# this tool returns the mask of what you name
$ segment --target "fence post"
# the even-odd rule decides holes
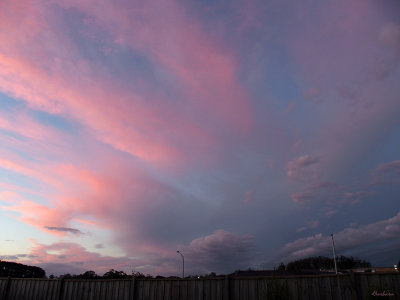
[[[62,278],[57,280],[59,280],[58,296],[57,297],[58,300],[62,300],[63,296],[64,284],[64,279]]]
[[[134,300],[135,298],[135,278],[133,277],[131,281],[131,285],[129,291],[129,299],[133,299]]]
[[[223,299],[226,300],[230,300],[230,294],[229,296],[230,291],[229,282],[229,276],[227,276],[229,275],[225,276],[224,283],[224,287],[223,291],[224,289]]]
[[[355,299],[359,299],[358,290],[357,291],[357,286],[355,278],[355,276],[354,272],[350,272],[350,276],[351,288],[353,289],[355,296],[354,300]]]
[[[5,288],[3,292],[2,298],[0,299],[6,300],[8,296],[9,291],[11,283],[11,278],[9,277],[7,277],[7,282],[6,280]]]

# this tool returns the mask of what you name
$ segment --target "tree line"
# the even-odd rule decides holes
[[[149,278],[153,278],[152,276],[148,274],[146,275],[140,272],[136,271],[132,271],[131,275],[126,273],[125,272],[120,270],[111,269],[108,271],[103,275],[102,276],[95,273],[95,271],[90,270],[78,275],[73,275],[69,274],[69,273],[58,276],[51,275],[50,274],[49,279],[116,279]],[[158,278],[162,276],[160,276],[155,277]]]
[[[45,272],[42,268],[35,266],[29,266],[22,264],[13,262],[1,261],[0,259],[0,277],[26,278],[44,278],[45,276]]]
[[[334,261],[332,258],[321,256],[316,256],[292,261],[287,264],[281,263],[278,267],[274,268],[277,271],[299,274],[303,271],[325,271],[334,269]],[[148,274],[146,275],[137,271],[132,271],[130,275],[120,270],[111,269],[101,276],[95,273],[95,271],[90,270],[78,275],[65,274],[58,276],[50,275],[49,279],[118,279],[141,278],[166,278],[162,276],[153,276]],[[0,277],[27,278],[46,278],[46,273],[42,268],[35,266],[28,266],[20,263],[1,261],[0,259]],[[344,256],[338,256],[336,259],[338,271],[344,271],[358,268],[362,268],[366,269],[371,268],[371,263],[353,256],[348,257]],[[215,272],[210,272],[212,273],[200,276],[189,276],[186,278],[214,278],[217,276]],[[400,267],[400,260],[396,266]],[[179,278],[174,276],[169,277],[170,278]]]
[[[282,263],[279,265],[278,270],[285,270],[290,272],[294,272],[304,270],[334,270],[334,259],[329,257],[321,256],[316,257],[312,257],[296,260],[288,263],[286,266]],[[337,270],[347,270],[359,268],[371,268],[371,263],[367,261],[352,256],[348,257],[344,256],[337,256],[336,258]]]

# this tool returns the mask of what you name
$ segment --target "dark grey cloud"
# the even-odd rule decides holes
[[[12,260],[27,259],[33,258],[37,257],[37,255],[27,254],[15,254],[13,255],[6,255],[0,256],[0,259],[5,260]]]
[[[43,263],[35,264],[45,270],[47,276],[51,275],[55,275],[57,276],[67,274],[81,274],[88,270],[83,267],[77,266],[76,264],[66,263],[56,263],[47,262]]]
[[[49,226],[45,226],[46,229],[54,231],[65,232],[76,234],[83,234],[83,232],[77,229],[66,227],[57,227]]]
[[[219,273],[223,273],[232,272],[237,269],[246,268],[250,265],[251,255],[253,248],[253,237],[249,235],[243,236],[239,236],[223,230],[216,230],[213,234],[195,239],[191,242],[189,246],[185,248],[185,255],[191,260],[188,265],[190,266],[192,270],[201,273],[207,273],[213,271]]]
[[[335,234],[335,244],[338,251],[343,251],[365,246],[371,244],[379,244],[384,242],[398,240],[400,236],[400,212],[392,218],[357,227],[349,227]],[[330,236],[319,233],[315,235],[298,239],[284,246],[281,252],[281,256],[282,260],[290,261],[311,256],[324,255],[330,252],[332,245]]]

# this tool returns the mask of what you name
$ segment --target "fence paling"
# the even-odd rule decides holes
[[[393,299],[400,299],[400,273],[381,274],[377,273],[353,273],[344,275],[281,277],[227,277],[209,279],[141,279],[107,280],[83,280],[71,279],[61,280],[0,278],[0,300],[37,299],[52,300],[93,299],[126,299],[139,300],[178,299],[197,300],[202,299],[215,300],[219,299],[250,300],[289,298],[298,300],[307,299],[365,299],[376,289],[383,289],[394,294]]]

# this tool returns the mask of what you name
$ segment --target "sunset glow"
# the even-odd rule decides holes
[[[330,233],[335,234],[338,254],[357,256],[377,266],[391,266],[399,260],[400,234],[400,2],[395,0],[317,1],[210,1],[4,0],[0,5],[0,259],[40,266],[49,274],[81,273],[91,269],[101,274],[112,268],[129,272],[134,270],[153,275],[180,275],[181,267],[177,249],[185,253],[186,274],[227,273],[242,268],[272,268],[280,263],[310,256],[331,256]]]

